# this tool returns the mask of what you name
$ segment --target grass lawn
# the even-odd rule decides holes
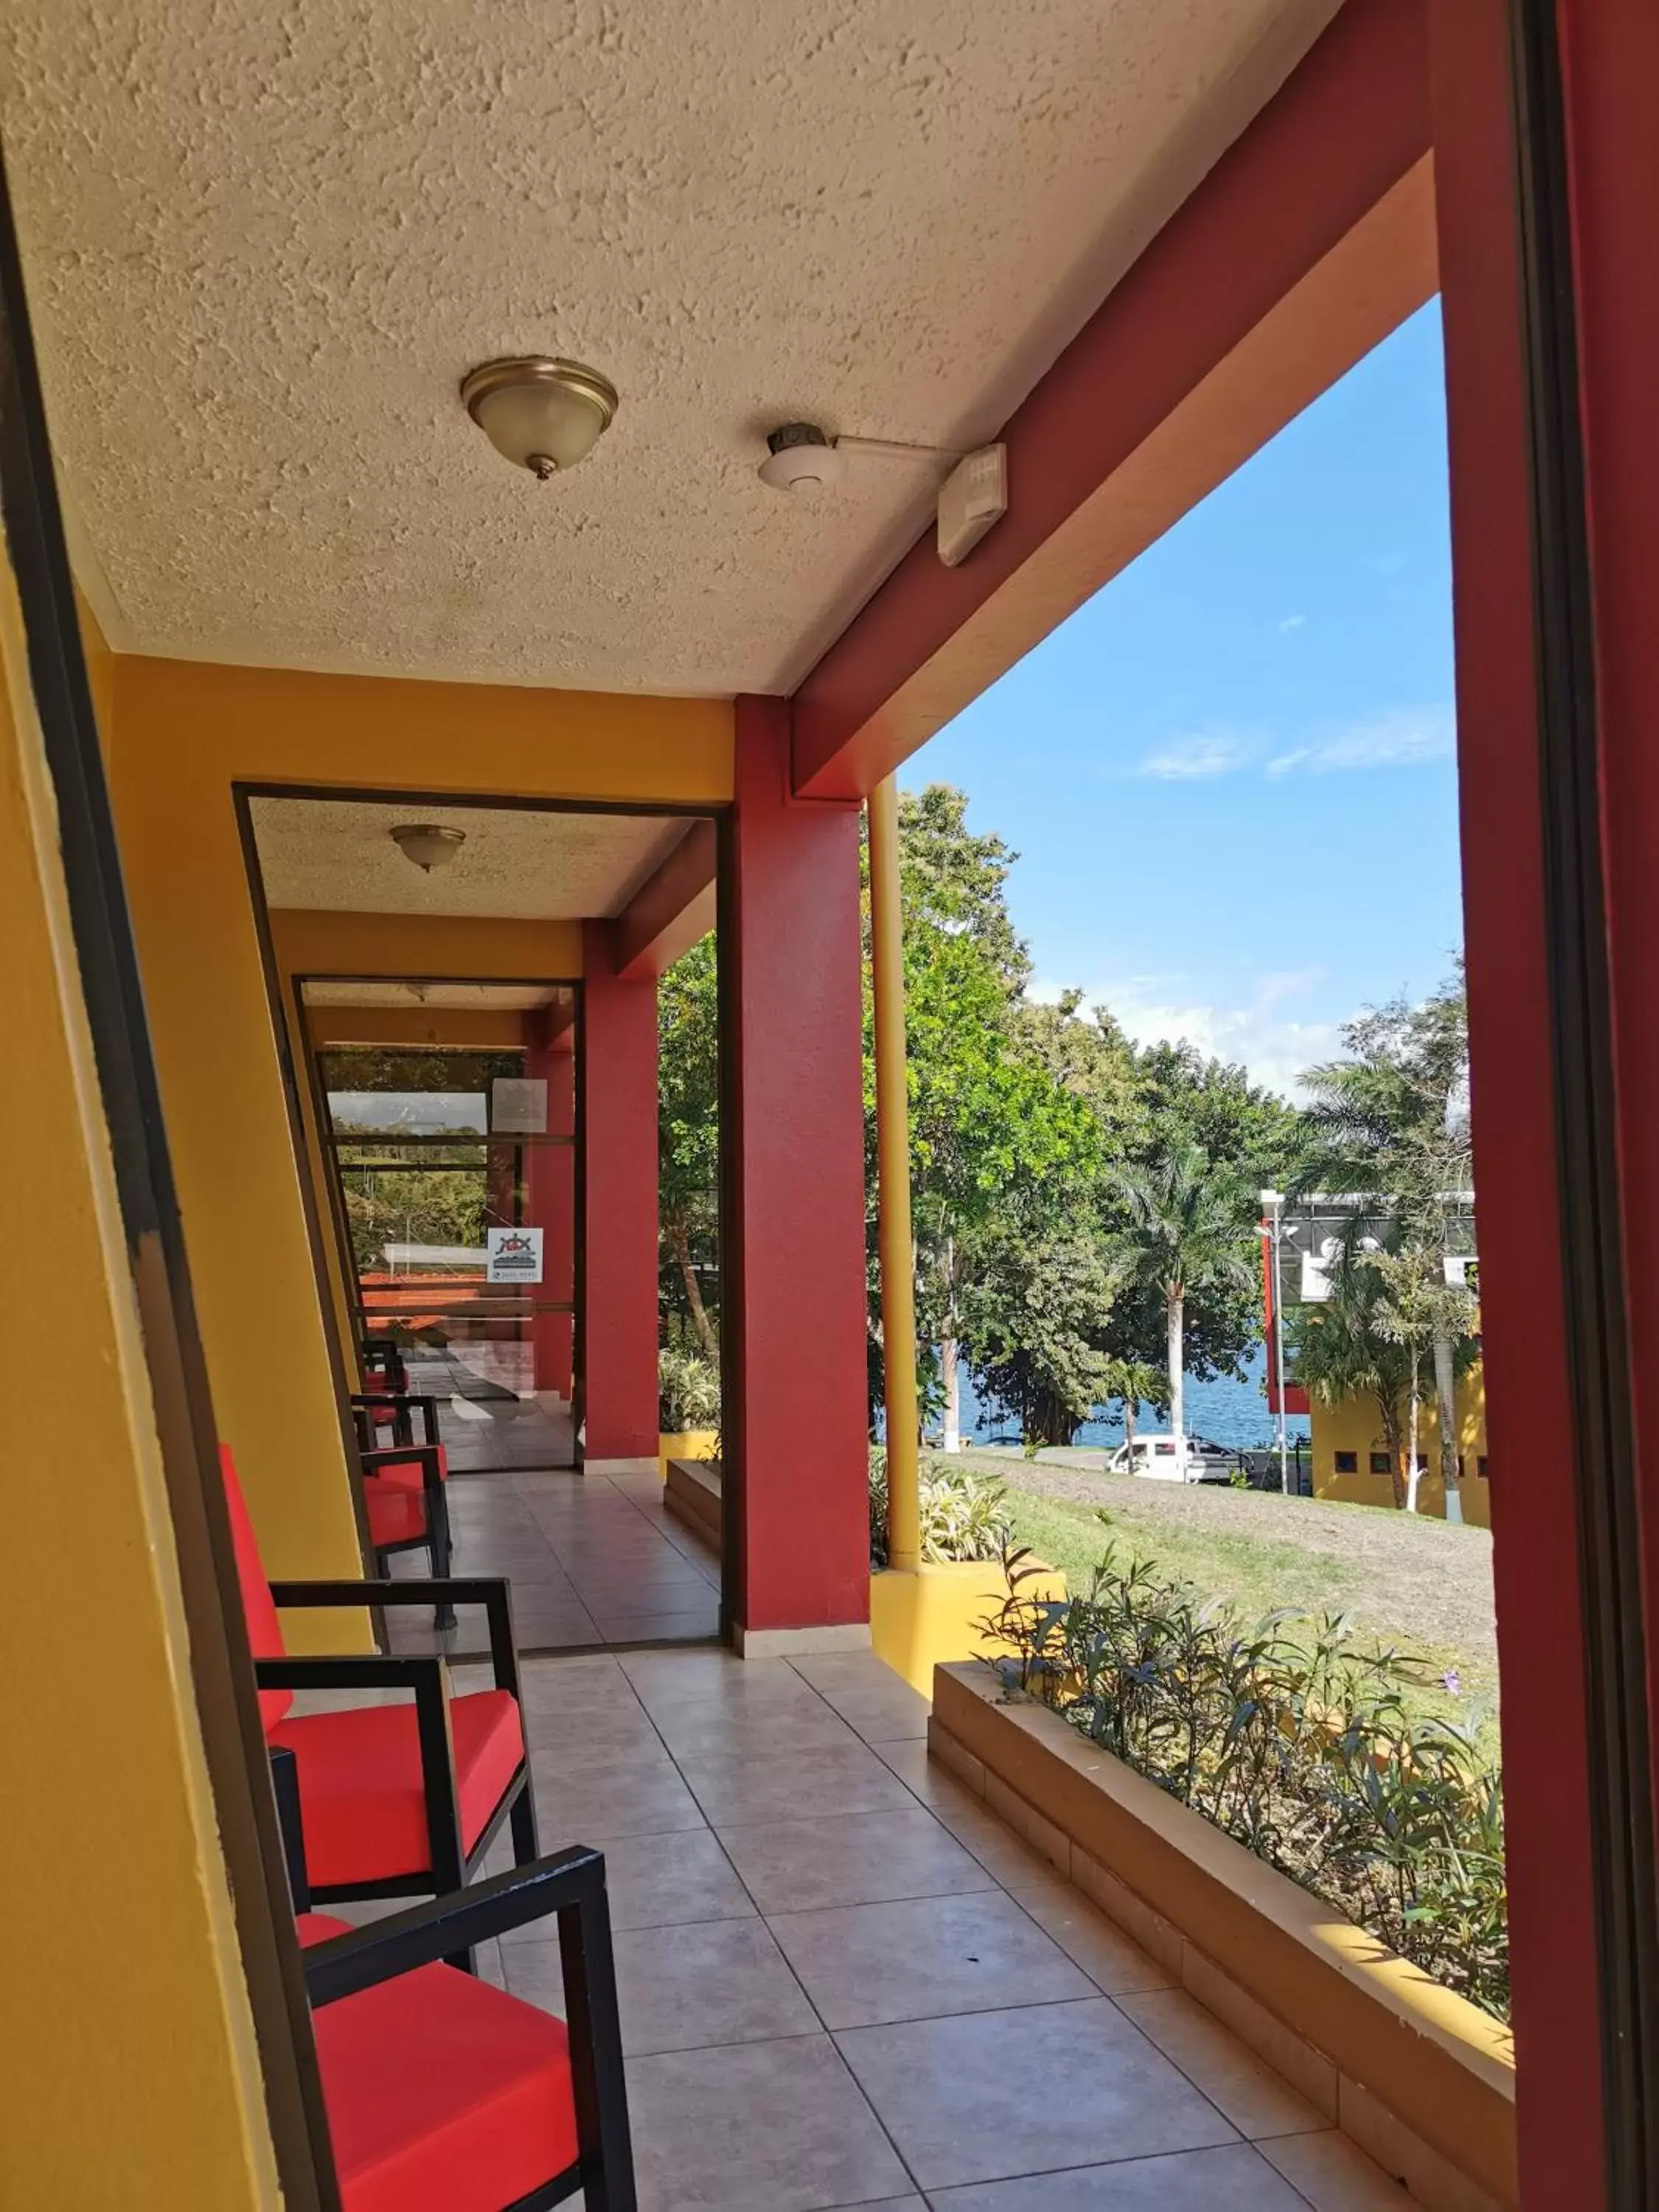
[[[1189,1487],[1074,1471],[1007,1455],[975,1452],[963,1456],[1003,1480],[1018,1540],[1065,1573],[1073,1590],[1086,1591],[1093,1568],[1109,1546],[1121,1559],[1146,1559],[1209,1597],[1224,1598],[1249,1620],[1279,1608],[1349,1613],[1367,1644],[1391,1644],[1437,1676],[1450,1669],[1462,1680],[1456,1696],[1435,1688],[1421,1692],[1423,1708],[1467,1720],[1496,1707],[1498,1681],[1491,1588],[1491,1542],[1486,1532],[1378,1509],[1195,1486]]]

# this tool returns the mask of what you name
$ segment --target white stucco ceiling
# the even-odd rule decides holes
[[[1293,64],[1335,0],[5,0],[0,13],[0,112],[55,437],[90,593],[121,648],[209,659],[551,684],[712,693],[787,689],[866,597],[932,511],[927,468],[864,461],[834,497],[809,505],[765,490],[754,474],[765,428],[794,415],[869,436],[961,445],[994,431],[1123,268]],[[494,354],[572,354],[609,374],[623,395],[616,426],[579,471],[545,487],[499,459],[456,401],[462,372]]]
[[[267,902],[275,908],[562,920],[615,915],[684,836],[687,817],[575,813],[477,806],[435,806],[417,800],[389,804],[261,797],[251,802],[255,840]],[[413,823],[457,828],[466,840],[453,860],[427,873],[410,861],[389,836],[392,826]]]

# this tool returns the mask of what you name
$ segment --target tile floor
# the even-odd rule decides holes
[[[517,1641],[523,1651],[710,1638],[719,1631],[719,1563],[711,1551],[665,1510],[662,1484],[654,1472],[609,1477],[560,1470],[451,1475],[447,1491],[457,1575],[504,1576],[512,1583]],[[439,1637],[427,1612],[411,1609],[390,1615],[392,1649],[407,1653],[441,1650],[458,1659],[488,1650],[483,1613],[463,1609],[456,1630]],[[395,1554],[393,1577],[422,1577],[430,1572],[424,1553]]]
[[[544,1658],[526,1668],[526,1705],[544,1847],[587,1841],[606,1853],[642,2212],[1409,2212],[1413,2201],[926,1756],[924,1702],[870,1655],[745,1662],[709,1649]],[[557,1943],[532,1928],[489,1948],[480,1968],[535,2003],[560,2004]]]

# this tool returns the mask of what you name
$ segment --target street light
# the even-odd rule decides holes
[[[1264,1231],[1270,1241],[1270,1280],[1272,1291],[1274,1344],[1273,1364],[1277,1390],[1277,1438],[1282,1494],[1289,1495],[1282,1306],[1283,1303],[1279,1258],[1283,1193],[1267,1187],[1259,1192],[1260,1202],[1269,1215],[1270,1225]]]

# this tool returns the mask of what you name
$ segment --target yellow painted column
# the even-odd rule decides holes
[[[919,1419],[915,1372],[916,1332],[910,1182],[905,1012],[896,784],[890,775],[873,788],[868,799],[874,1042],[879,1194],[879,1255],[884,1328],[888,1482],[889,1565],[894,1571],[915,1573],[921,1563],[918,1446]]]
[[[278,2212],[281,2196],[252,2011],[191,1676],[191,1661],[163,1469],[111,1152],[70,920],[57,820],[12,574],[0,544],[0,1027],[8,1054],[0,1091],[0,1150],[9,1164],[6,1215],[13,1340],[25,1371],[7,1401],[4,1640],[12,1660],[0,1713],[0,1892],[9,1900],[0,2014],[0,2204],[23,2212],[210,2206],[214,2212]]]

